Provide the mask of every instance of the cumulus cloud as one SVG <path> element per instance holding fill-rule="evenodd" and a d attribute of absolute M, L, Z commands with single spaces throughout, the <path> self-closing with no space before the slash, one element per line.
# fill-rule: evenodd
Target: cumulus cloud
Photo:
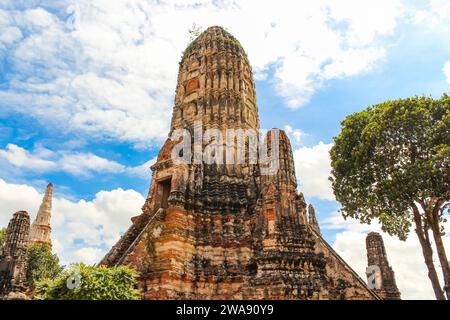
<path fill-rule="evenodd" d="M 0 55 L 8 58 L 7 84 L 0 91 L 0 98 L 5 112 L 20 112 L 31 116 L 62 131 L 88 134 L 92 138 L 111 138 L 132 143 L 137 147 L 146 147 L 163 139 L 169 122 L 179 59 L 189 40 L 187 31 L 193 23 L 205 27 L 218 24 L 224 26 L 240 40 L 247 50 L 257 78 L 266 78 L 272 68 L 275 87 L 290 107 L 295 108 L 307 102 L 322 84 L 331 79 L 356 75 L 371 69 L 384 55 L 384 50 L 375 40 L 392 33 L 403 10 L 400 0 L 389 0 L 364 2 L 349 0 L 341 2 L 326 0 L 307 2 L 282 1 L 275 6 L 268 2 L 250 0 L 237 3 L 229 1 L 161 2 L 141 0 L 112 1 L 64 0 L 57 4 L 49 1 L 34 2 L 18 5 L 11 1 L 0 3 Z"/>
<path fill-rule="evenodd" d="M 429 0 L 425 2 L 424 7 L 418 9 L 414 7 L 410 10 L 410 16 L 412 21 L 418 24 L 420 24 L 429 28 L 435 32 L 445 33 L 450 31 L 450 3 L 446 0 Z"/>
<path fill-rule="evenodd" d="M 103 250 L 97 248 L 85 247 L 79 249 L 75 251 L 75 255 L 79 260 L 84 262 L 88 264 L 95 264 L 99 262 L 104 255 L 105 254 L 104 250 Z"/>
<path fill-rule="evenodd" d="M 32 155 L 26 150 L 14 144 L 8 144 L 5 150 L 0 150 L 0 156 L 7 161 L 15 166 L 20 167 L 26 167 L 32 170 L 43 171 L 52 169 L 55 167 L 53 161 L 42 159 L 38 156 L 36 157 Z"/>
<path fill-rule="evenodd" d="M 156 163 L 156 157 L 155 157 L 150 160 L 146 162 L 141 165 L 133 167 L 128 167 L 127 169 L 127 173 L 145 179 L 149 177 L 151 169 L 150 171 L 150 168 L 151 166 Z"/>
<path fill-rule="evenodd" d="M 421 247 L 413 230 L 406 241 L 401 241 L 396 238 L 382 232 L 380 226 L 375 223 L 371 225 L 360 224 L 357 220 L 351 219 L 344 220 L 340 214 L 335 212 L 323 221 L 321 225 L 322 230 L 330 230 L 336 233 L 335 240 L 332 246 L 357 273 L 364 279 L 366 279 L 365 271 L 367 264 L 365 241 L 368 232 L 375 231 L 382 234 L 388 257 L 389 262 L 394 271 L 398 287 L 402 294 L 402 299 L 435 299 L 431 284 L 427 276 L 428 272 L 423 259 Z M 440 276 L 441 272 L 435 251 L 434 258 L 435 265 Z M 445 246 L 450 248 L 450 236 L 448 234 L 444 239 Z M 447 222 L 446 229 L 448 230 L 450 224 Z"/>
<path fill-rule="evenodd" d="M 285 125 L 284 128 L 285 133 L 287 134 L 290 139 L 291 144 L 295 145 L 293 146 L 301 145 L 303 144 L 306 136 L 310 136 L 301 130 L 302 129 L 294 128 L 289 125 Z"/>
<path fill-rule="evenodd" d="M 54 250 L 60 257 L 63 263 L 82 261 L 88 263 L 95 263 L 104 255 L 130 225 L 130 218 L 141 213 L 141 208 L 145 200 L 142 195 L 133 190 L 124 190 L 120 188 L 108 191 L 99 191 L 91 201 L 82 200 L 75 201 L 62 197 L 54 197 L 52 212 L 52 240 L 54 244 Z M 12 184 L 0 179 L 0 205 L 2 209 L 0 213 L 0 226 L 6 226 L 13 213 L 20 210 L 28 210 L 33 220 L 44 195 L 33 187 L 26 185 Z"/>
<path fill-rule="evenodd" d="M 450 61 L 449 61 L 445 63 L 443 69 L 444 74 L 446 78 L 446 80 L 450 85 Z"/>
<path fill-rule="evenodd" d="M 156 158 L 135 167 L 126 166 L 119 163 L 96 155 L 89 152 L 85 153 L 66 151 L 55 151 L 39 146 L 35 147 L 33 150 L 29 151 L 15 144 L 8 144 L 4 150 L 0 149 L 0 160 L 3 159 L 13 166 L 25 171 L 31 171 L 41 173 L 54 171 L 70 173 L 70 174 L 85 177 L 90 177 L 93 172 L 109 173 L 124 173 L 143 178 L 149 177 L 149 168 L 156 160 Z"/>
<path fill-rule="evenodd" d="M 87 1 L 74 4 L 65 0 L 66 7 L 75 6 L 72 11 L 75 18 L 73 27 L 69 23 L 70 17 L 57 15 L 39 7 L 33 7 L 22 10 L 14 10 L 14 5 L 9 3 L 8 10 L 2 10 L 2 14 L 9 18 L 9 26 L 19 28 L 27 36 L 8 49 L 9 61 L 16 72 L 11 74 L 11 80 L 8 84 L 8 89 L 0 91 L 0 96 L 6 110 L 23 112 L 64 131 L 86 133 L 92 138 L 110 137 L 133 143 L 138 146 L 144 146 L 161 137 L 166 130 L 170 114 L 170 98 L 174 86 L 171 68 L 176 69 L 176 62 L 170 68 L 161 70 L 160 64 L 163 56 L 155 57 L 155 52 L 165 51 L 165 57 L 176 61 L 175 56 L 163 41 L 154 40 L 139 44 L 144 36 L 151 32 L 150 25 L 140 19 L 138 5 L 130 3 L 130 7 L 98 1 L 90 5 Z M 53 7 L 48 2 L 45 7 Z"/>
<path fill-rule="evenodd" d="M 1 178 L 0 181 L 0 201 L 1 205 L 0 220 L 0 226 L 6 226 L 13 213 L 20 210 L 25 210 L 29 212 L 37 212 L 42 198 L 39 193 L 33 187 L 23 184 L 9 184 Z"/>
<path fill-rule="evenodd" d="M 299 182 L 299 188 L 305 195 L 313 197 L 314 196 L 323 199 L 334 200 L 334 196 L 331 187 L 331 183 L 328 179 L 331 173 L 331 161 L 329 156 L 329 152 L 333 144 L 326 144 L 320 141 L 319 144 L 309 147 L 301 147 L 293 151 L 293 153 L 297 178 Z"/>

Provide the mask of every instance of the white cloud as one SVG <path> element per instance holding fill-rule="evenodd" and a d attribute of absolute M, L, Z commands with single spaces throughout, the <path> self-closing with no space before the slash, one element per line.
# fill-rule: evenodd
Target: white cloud
<path fill-rule="evenodd" d="M 411 20 L 417 24 L 420 24 L 427 27 L 435 33 L 446 33 L 450 31 L 450 2 L 446 0 L 429 0 L 425 2 L 425 8 L 416 8 L 414 7 L 410 9 Z"/>
<path fill-rule="evenodd" d="M 450 85 L 450 61 L 449 61 L 445 63 L 443 69 L 444 74 L 446 78 L 446 80 Z"/>
<path fill-rule="evenodd" d="M 19 40 L 22 36 L 22 34 L 19 28 L 15 27 L 9 27 L 2 31 L 2 32 L 0 35 L 0 42 L 7 44 Z"/>
<path fill-rule="evenodd" d="M 295 146 L 296 145 L 302 145 L 304 142 L 304 138 L 309 135 L 302 131 L 301 129 L 295 128 L 289 125 L 285 125 L 284 128 L 285 133 L 287 134 L 289 138 L 291 143 Z"/>
<path fill-rule="evenodd" d="M 362 2 L 355 0 L 340 2 L 325 0 L 310 2 L 283 1 L 275 6 L 271 3 L 252 0 L 237 3 L 228 1 L 156 2 L 143 0 L 109 1 L 66 0 L 56 4 L 45 1 L 33 4 L 15 7 L 12 1 L 0 6 L 0 54 L 7 54 L 14 73 L 8 73 L 8 85 L 0 91 L 3 108 L 8 112 L 22 112 L 62 131 L 88 134 L 92 139 L 111 138 L 133 143 L 137 147 L 145 147 L 163 139 L 168 128 L 179 59 L 189 39 L 187 31 L 193 23 L 205 27 L 218 24 L 224 26 L 240 40 L 247 50 L 257 78 L 266 78 L 270 68 L 274 68 L 275 86 L 291 107 L 295 108 L 307 102 L 324 81 L 334 78 L 352 76 L 371 69 L 384 56 L 384 50 L 376 40 L 383 36 L 392 34 L 402 13 L 402 7 L 399 0 Z M 44 8 L 57 8 L 52 13 Z"/>
<path fill-rule="evenodd" d="M 134 167 L 128 167 L 127 169 L 127 173 L 132 175 L 146 179 L 147 178 L 151 175 L 151 172 L 150 167 L 157 162 L 156 161 L 157 158 L 156 157 L 146 162 L 141 165 Z"/>
<path fill-rule="evenodd" d="M 325 219 L 321 225 L 322 230 L 328 230 L 337 231 L 335 240 L 332 246 L 344 259 L 364 280 L 366 279 L 365 270 L 367 266 L 367 260 L 365 244 L 365 239 L 368 232 L 375 231 L 382 234 L 386 249 L 389 262 L 395 273 L 397 285 L 402 295 L 402 299 L 435 299 L 431 284 L 427 275 L 428 273 L 423 258 L 421 248 L 413 229 L 406 241 L 401 241 L 382 232 L 380 226 L 375 223 L 371 225 L 361 224 L 353 219 L 344 220 L 340 214 L 334 213 L 329 218 Z M 436 269 L 440 277 L 441 271 L 439 268 L 439 263 L 435 252 L 434 257 Z M 446 247 L 450 247 L 450 236 L 447 235 L 444 239 Z M 447 222 L 447 231 L 450 226 Z"/>
<path fill-rule="evenodd" d="M 119 172 L 123 170 L 124 166 L 114 161 L 109 160 L 90 153 L 84 154 L 76 153 L 78 154 L 63 154 L 61 158 L 57 161 L 61 166 L 61 170 L 74 174 L 79 174 L 83 175 L 90 171 L 105 172 Z"/>
<path fill-rule="evenodd" d="M 135 167 L 123 165 L 115 161 L 109 160 L 91 153 L 84 153 L 68 151 L 53 151 L 40 146 L 35 147 L 31 152 L 14 144 L 8 144 L 4 150 L 0 149 L 0 160 L 3 159 L 13 166 L 23 170 L 42 173 L 47 172 L 66 172 L 75 175 L 85 177 L 90 177 L 92 172 L 113 173 L 125 173 L 142 178 L 146 178 L 150 175 L 150 171 L 149 167 L 157 160 L 153 159 Z"/>
<path fill-rule="evenodd" d="M 351 44 L 357 45 L 364 44 L 370 44 L 378 36 L 392 34 L 397 26 L 398 19 L 404 16 L 405 7 L 401 1 L 391 1 L 387 0 L 377 1 L 367 1 L 349 0 L 337 1 L 329 0 L 328 4 L 330 7 L 330 16 L 338 21 L 346 22 L 348 27 L 347 41 Z"/>
<path fill-rule="evenodd" d="M 30 152 L 23 148 L 14 144 L 8 144 L 5 150 L 0 150 L 0 157 L 6 160 L 11 164 L 17 167 L 27 170 L 32 170 L 35 172 L 62 171 L 77 175 L 86 176 L 91 172 L 121 172 L 126 168 L 117 162 L 106 159 L 90 153 L 71 153 L 63 151 L 56 152 L 40 147 Z"/>
<path fill-rule="evenodd" d="M 52 212 L 52 240 L 54 244 L 54 250 L 65 264 L 78 261 L 89 263 L 97 262 L 111 247 L 118 239 L 121 233 L 125 231 L 131 224 L 130 218 L 141 213 L 141 209 L 145 199 L 137 192 L 133 190 L 123 190 L 119 188 L 109 191 L 99 191 L 91 201 L 84 200 L 74 201 L 61 197 L 54 197 Z M 6 226 L 13 213 L 20 210 L 28 210 L 33 220 L 44 195 L 29 185 L 10 184 L 0 178 L 0 205 L 2 209 L 0 213 L 0 226 Z"/>
<path fill-rule="evenodd" d="M 6 227 L 9 220 L 14 212 L 21 210 L 26 210 L 29 212 L 37 212 L 39 206 L 42 199 L 41 195 L 33 187 L 23 184 L 9 184 L 1 178 L 0 181 L 0 201 L 1 205 L 0 218 L 0 226 Z"/>
<path fill-rule="evenodd" d="M 39 156 L 35 157 L 26 150 L 14 144 L 8 144 L 5 150 L 0 150 L 0 157 L 5 159 L 10 163 L 17 167 L 26 167 L 31 170 L 44 171 L 54 169 L 55 165 L 54 161 L 42 159 Z"/>
<path fill-rule="evenodd" d="M 293 152 L 294 157 L 296 174 L 299 181 L 299 190 L 303 192 L 306 196 L 315 196 L 324 199 L 334 200 L 334 196 L 331 187 L 331 183 L 328 179 L 331 173 L 331 161 L 329 155 L 329 151 L 333 144 L 326 144 L 322 142 L 318 142 L 320 143 L 312 147 L 301 147 Z"/>
<path fill-rule="evenodd" d="M 323 77 L 326 79 L 331 79 L 335 78 L 346 77 L 356 75 L 368 69 L 372 68 L 375 63 L 385 56 L 384 49 L 380 48 L 375 48 L 366 50 L 356 49 L 350 49 L 336 56 L 334 61 L 323 68 Z"/>
<path fill-rule="evenodd" d="M 104 251 L 97 248 L 85 247 L 79 249 L 75 251 L 75 256 L 81 261 L 82 261 L 87 264 L 95 264 L 99 262 L 104 255 L 105 253 Z"/>

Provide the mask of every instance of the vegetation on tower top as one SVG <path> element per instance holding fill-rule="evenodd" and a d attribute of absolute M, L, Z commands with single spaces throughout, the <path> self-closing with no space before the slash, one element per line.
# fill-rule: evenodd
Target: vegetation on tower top
<path fill-rule="evenodd" d="M 193 50 L 198 46 L 195 45 L 207 36 L 205 35 L 211 35 L 206 41 L 211 41 L 226 42 L 234 46 L 239 48 L 244 53 L 243 56 L 247 63 L 248 63 L 247 55 L 243 47 L 240 42 L 223 28 L 222 27 L 214 26 L 215 27 L 210 27 L 203 32 L 190 42 L 186 49 L 183 51 L 182 58 L 180 64 L 181 64 L 183 60 L 191 54 Z M 219 35 L 212 31 L 218 28 L 220 29 L 228 36 Z"/>

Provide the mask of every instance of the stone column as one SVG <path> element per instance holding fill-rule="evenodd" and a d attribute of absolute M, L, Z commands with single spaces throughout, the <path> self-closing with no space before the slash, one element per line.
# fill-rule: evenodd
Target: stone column
<path fill-rule="evenodd" d="M 400 299 L 400 293 L 397 287 L 393 270 L 389 264 L 382 236 L 378 233 L 374 232 L 370 232 L 367 236 L 366 240 L 367 256 L 368 261 L 367 276 L 370 287 L 373 283 L 374 291 L 377 292 L 383 299 L 390 300 L 396 300 Z"/>
<path fill-rule="evenodd" d="M 6 238 L 0 258 L 0 299 L 23 299 L 27 298 L 24 294 L 27 288 L 26 277 L 26 266 L 27 268 L 26 252 L 28 247 L 28 243 L 30 227 L 30 219 L 29 214 L 25 211 L 19 211 L 14 214 L 8 225 L 6 233 Z"/>

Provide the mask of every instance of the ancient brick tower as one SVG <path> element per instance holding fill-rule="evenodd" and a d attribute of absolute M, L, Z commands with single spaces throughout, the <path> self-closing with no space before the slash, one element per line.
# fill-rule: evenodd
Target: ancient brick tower
<path fill-rule="evenodd" d="M 132 225 L 99 264 L 109 266 L 130 265 L 140 273 L 139 285 L 144 299 L 379 299 L 378 295 L 370 290 L 365 283 L 334 251 L 323 239 L 312 206 L 308 210 L 303 195 L 298 193 L 291 145 L 284 131 L 270 131 L 264 140 L 270 153 L 278 153 L 279 169 L 272 175 L 261 174 L 264 168 L 257 163 L 229 164 L 194 162 L 200 152 L 194 145 L 190 163 L 173 162 L 172 153 L 176 145 L 187 140 L 185 136 L 172 140 L 172 133 L 185 128 L 195 139 L 199 134 L 204 148 L 207 143 L 202 133 L 212 128 L 226 136 L 227 129 L 259 130 L 259 122 L 255 91 L 251 68 L 245 52 L 239 42 L 221 27 L 211 27 L 194 40 L 184 52 L 180 65 L 170 133 L 152 168 L 153 174 L 149 193 L 141 215 L 132 218 Z M 225 154 L 213 154 L 218 160 L 232 153 L 228 144 Z M 271 142 L 278 134 L 279 140 L 278 149 L 271 149 Z M 255 147 L 248 141 L 248 148 Z"/>
<path fill-rule="evenodd" d="M 372 232 L 367 235 L 366 242 L 368 266 L 378 266 L 380 271 L 379 275 L 367 274 L 369 281 L 371 276 L 376 283 L 378 288 L 374 289 L 383 299 L 396 300 L 400 299 L 400 293 L 396 284 L 394 272 L 388 261 L 382 237 L 379 233 Z M 376 276 L 380 277 L 377 279 L 374 277 Z"/>
<path fill-rule="evenodd" d="M 14 214 L 8 225 L 6 233 L 6 239 L 4 244 L 0 251 L 0 298 L 5 298 L 8 294 L 21 293 L 25 292 L 27 288 L 26 283 L 26 252 L 28 245 L 30 226 L 30 217 L 26 211 L 19 211 Z"/>
<path fill-rule="evenodd" d="M 50 223 L 51 219 L 52 199 L 53 188 L 53 184 L 49 183 L 47 186 L 46 191 L 39 209 L 35 219 L 31 227 L 30 234 L 30 243 L 40 243 L 47 244 L 51 248 L 52 245 L 51 240 L 51 227 Z"/>

